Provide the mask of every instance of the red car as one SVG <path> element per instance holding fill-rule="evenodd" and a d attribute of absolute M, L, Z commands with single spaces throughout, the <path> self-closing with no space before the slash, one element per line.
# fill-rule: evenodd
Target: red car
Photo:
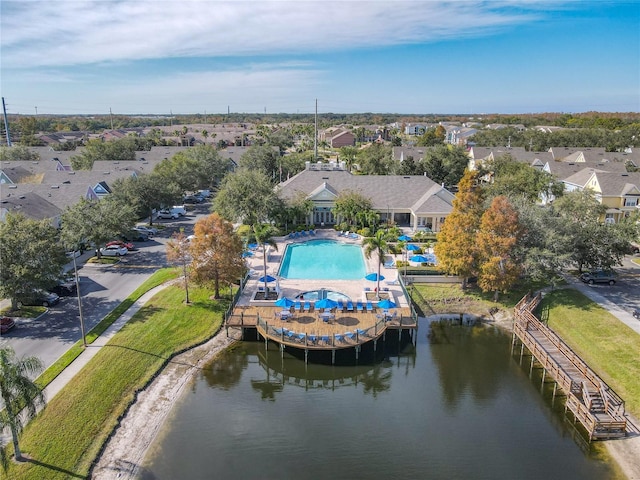
<path fill-rule="evenodd" d="M 11 318 L 9 317 L 0 317 L 0 333 L 3 334 L 7 332 L 12 329 L 15 325 L 15 321 Z"/>
<path fill-rule="evenodd" d="M 110 242 L 106 243 L 106 247 L 113 246 L 111 245 L 116 245 L 121 247 L 125 247 L 128 251 L 132 251 L 136 249 L 136 248 L 133 243 L 121 241 L 119 240 L 115 240 Z"/>

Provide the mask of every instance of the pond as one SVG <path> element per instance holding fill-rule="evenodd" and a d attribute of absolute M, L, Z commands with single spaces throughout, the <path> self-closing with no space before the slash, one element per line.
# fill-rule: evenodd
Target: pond
<path fill-rule="evenodd" d="M 283 359 L 274 344 L 266 352 L 263 342 L 244 342 L 209 365 L 181 400 L 145 462 L 142 478 L 237 479 L 363 478 L 426 479 L 523 479 L 558 478 L 579 480 L 613 478 L 610 466 L 599 460 L 565 416 L 561 399 L 551 400 L 551 382 L 541 391 L 540 377 L 530 379 L 527 361 L 521 367 L 518 356 L 510 354 L 510 338 L 495 328 L 420 323 L 415 345 L 390 335 L 378 351 L 379 360 L 347 366 L 311 365 L 285 353 Z"/>

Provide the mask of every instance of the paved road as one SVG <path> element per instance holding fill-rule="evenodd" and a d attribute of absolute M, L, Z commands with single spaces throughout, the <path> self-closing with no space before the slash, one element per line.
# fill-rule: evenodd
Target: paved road
<path fill-rule="evenodd" d="M 632 262 L 632 258 L 639 259 L 638 255 L 633 257 L 629 256 L 625 257 L 622 267 L 616 268 L 618 275 L 617 283 L 613 287 L 606 284 L 589 285 L 584 283 L 575 277 L 567 275 L 567 281 L 575 288 L 592 300 L 602 306 L 637 333 L 640 334 L 640 320 L 632 316 L 633 309 L 640 309 L 640 266 Z"/>
<path fill-rule="evenodd" d="M 85 253 L 79 260 L 79 271 L 85 329 L 89 330 L 147 279 L 157 269 L 166 265 L 165 245 L 172 233 L 182 228 L 187 235 L 192 233 L 195 221 L 208 213 L 208 204 L 196 205 L 187 217 L 172 221 L 158 221 L 168 227 L 149 241 L 138 243 L 139 249 L 124 256 L 119 264 L 111 266 L 94 266 L 83 263 L 93 254 Z M 77 297 L 64 297 L 59 304 L 37 319 L 19 319 L 14 329 L 0 338 L 0 346 L 9 345 L 14 349 L 18 357 L 25 356 L 38 356 L 46 368 L 52 364 L 76 342 L 81 338 Z M 65 268 L 72 269 L 72 263 Z"/>

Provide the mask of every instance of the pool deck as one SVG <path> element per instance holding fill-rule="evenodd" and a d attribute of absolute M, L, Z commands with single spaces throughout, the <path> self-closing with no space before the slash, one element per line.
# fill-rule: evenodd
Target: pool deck
<path fill-rule="evenodd" d="M 275 237 L 278 249 L 267 251 L 267 274 L 278 278 L 276 282 L 269 283 L 269 287 L 279 292 L 278 297 L 294 298 L 303 292 L 325 289 L 343 293 L 353 301 L 353 311 L 333 311 L 334 318 L 325 322 L 311 301 L 311 311 L 304 312 L 294 311 L 289 319 L 283 320 L 278 315 L 283 309 L 268 302 L 255 302 L 254 295 L 265 284 L 257 280 L 265 273 L 261 249 L 256 250 L 253 256 L 245 258 L 251 275 L 231 315 L 227 320 L 226 326 L 256 328 L 260 334 L 285 346 L 309 349 L 337 349 L 355 347 L 379 338 L 389 329 L 398 330 L 417 328 L 415 320 L 411 315 L 410 305 L 398 281 L 398 270 L 394 267 L 380 266 L 380 274 L 386 278 L 380 284 L 380 299 L 389 298 L 397 305 L 388 312 L 395 316 L 385 318 L 383 310 L 375 308 L 377 303 L 376 283 L 365 279 L 353 280 L 306 280 L 279 278 L 277 274 L 287 244 L 319 239 L 337 240 L 345 243 L 361 245 L 362 237 L 357 239 L 340 236 L 333 229 L 321 229 L 313 236 L 291 239 L 284 237 Z M 377 254 L 368 259 L 365 257 L 366 273 L 377 272 Z M 374 311 L 366 312 L 367 296 L 374 307 Z M 357 302 L 362 302 L 364 309 L 357 311 Z"/>
<path fill-rule="evenodd" d="M 378 284 L 364 279 L 354 280 L 309 280 L 278 278 L 277 286 L 281 297 L 286 297 L 292 299 L 298 295 L 307 291 L 319 290 L 323 288 L 340 292 L 350 297 L 353 302 L 365 301 L 365 289 L 369 288 L 372 292 Z M 338 236 L 336 231 L 332 229 L 320 229 L 315 235 L 292 240 L 285 237 L 276 237 L 275 240 L 279 249 L 267 251 L 267 274 L 276 277 L 287 243 L 299 243 L 316 239 L 324 239 L 335 240 L 350 244 L 361 245 L 361 236 L 358 240 Z M 257 280 L 264 274 L 262 251 L 258 248 L 252 257 L 247 257 L 247 264 L 251 273 L 250 278 L 237 305 L 242 306 L 251 306 L 254 293 L 264 284 Z M 388 289 L 388 294 L 396 304 L 398 308 L 410 307 L 397 280 L 399 271 L 395 267 L 389 268 L 381 265 L 380 274 L 386 278 L 380 282 L 381 291 Z M 373 255 L 368 260 L 365 256 L 365 267 L 367 273 L 377 272 L 377 256 Z M 276 289 L 276 283 L 272 282 L 268 287 Z M 394 260 L 400 259 L 400 255 L 394 257 Z"/>

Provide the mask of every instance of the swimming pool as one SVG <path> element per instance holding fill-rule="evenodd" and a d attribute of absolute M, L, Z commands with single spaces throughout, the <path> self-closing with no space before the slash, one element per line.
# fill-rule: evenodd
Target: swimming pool
<path fill-rule="evenodd" d="M 366 271 L 363 252 L 361 246 L 330 240 L 313 240 L 308 242 L 288 244 L 279 271 L 279 276 L 290 279 L 347 280 L 355 280 L 365 277 Z"/>

